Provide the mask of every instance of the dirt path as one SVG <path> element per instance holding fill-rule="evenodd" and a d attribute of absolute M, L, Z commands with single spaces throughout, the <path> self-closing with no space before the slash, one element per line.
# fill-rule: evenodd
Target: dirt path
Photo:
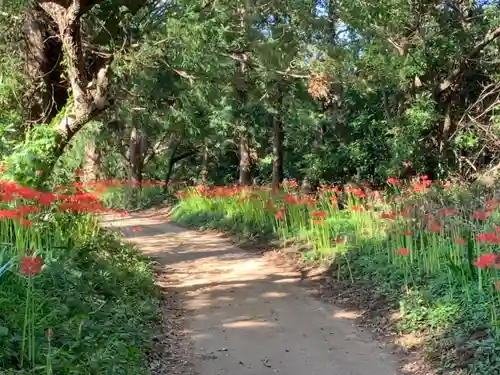
<path fill-rule="evenodd" d="M 397 375 L 397 360 L 385 352 L 366 334 L 357 330 L 351 314 L 321 302 L 309 295 L 306 289 L 298 285 L 299 275 L 293 272 L 287 272 L 267 261 L 265 257 L 249 253 L 234 247 L 226 240 L 214 234 L 203 234 L 174 226 L 159 218 L 135 214 L 129 218 L 116 220 L 108 219 L 105 225 L 116 227 L 132 242 L 148 255 L 156 258 L 163 268 L 164 275 L 159 282 L 170 282 L 168 287 L 178 291 L 188 312 L 187 332 L 193 344 L 194 366 L 199 375 L 225 374 L 230 375 L 273 375 L 277 373 L 288 375 Z M 133 231 L 134 227 L 140 227 L 141 231 Z"/>

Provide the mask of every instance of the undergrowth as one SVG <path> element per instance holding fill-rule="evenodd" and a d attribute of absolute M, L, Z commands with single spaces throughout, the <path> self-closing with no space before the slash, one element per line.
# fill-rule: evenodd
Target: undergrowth
<path fill-rule="evenodd" d="M 146 374 L 146 354 L 152 335 L 152 326 L 157 315 L 158 301 L 148 263 L 133 249 L 123 244 L 111 233 L 102 233 L 86 242 L 70 248 L 62 249 L 50 257 L 46 257 L 43 271 L 33 277 L 31 301 L 33 308 L 33 333 L 34 357 L 29 361 L 36 365 L 31 369 L 19 369 L 21 361 L 20 357 L 25 319 L 26 279 L 20 277 L 14 272 L 7 272 L 0 279 L 0 367 L 5 374 L 134 374 Z"/>

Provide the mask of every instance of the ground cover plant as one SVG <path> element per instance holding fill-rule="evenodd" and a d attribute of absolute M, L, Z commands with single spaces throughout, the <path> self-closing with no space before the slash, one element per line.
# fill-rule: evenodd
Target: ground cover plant
<path fill-rule="evenodd" d="M 120 242 L 116 234 L 99 229 L 99 215 L 111 211 L 101 202 L 100 195 L 111 194 L 127 181 L 100 181 L 85 185 L 79 182 L 57 187 L 52 191 L 39 191 L 5 180 L 0 181 L 0 374 L 147 374 L 146 354 L 151 341 L 153 325 L 158 315 L 159 301 L 148 261 L 140 256 L 138 252 Z"/>
<path fill-rule="evenodd" d="M 490 374 L 500 371 L 500 361 L 496 355 L 500 349 L 500 263 L 497 251 L 500 240 L 500 226 L 497 195 L 495 189 L 478 186 L 467 187 L 430 181 L 425 175 L 409 184 L 404 184 L 394 178 L 387 179 L 388 188 L 382 192 L 371 189 L 367 186 L 338 188 L 324 186 L 314 195 L 301 195 L 294 181 L 285 181 L 280 192 L 267 187 L 209 187 L 199 186 L 179 193 L 179 202 L 172 215 L 174 220 L 184 224 L 228 230 L 249 236 L 273 234 L 284 241 L 295 238 L 307 241 L 309 250 L 301 254 L 305 261 L 318 260 L 327 261 L 332 264 L 330 271 L 339 283 L 345 282 L 370 286 L 370 292 L 383 297 L 387 304 L 397 304 L 399 313 L 392 328 L 401 333 L 425 333 L 428 357 L 436 362 L 439 371 L 469 371 L 474 374 Z"/>

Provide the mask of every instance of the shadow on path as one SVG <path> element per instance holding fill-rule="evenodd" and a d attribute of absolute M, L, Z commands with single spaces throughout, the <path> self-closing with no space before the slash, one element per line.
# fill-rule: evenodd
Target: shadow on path
<path fill-rule="evenodd" d="M 289 375 L 397 375 L 398 361 L 372 340 L 370 335 L 358 330 L 354 322 L 357 314 L 327 305 L 312 297 L 305 289 L 298 286 L 300 274 L 296 272 L 288 272 L 269 262 L 268 258 L 240 250 L 218 235 L 190 231 L 151 217 L 132 216 L 124 219 L 105 218 L 103 225 L 122 232 L 129 242 L 137 246 L 147 255 L 155 258 L 159 262 L 158 285 L 162 288 L 176 291 L 189 313 L 188 334 L 193 341 L 194 363 L 196 370 L 202 375 L 226 374 L 231 375 L 249 374 L 268 375 L 279 373 Z M 141 227 L 139 232 L 132 231 L 136 227 Z"/>

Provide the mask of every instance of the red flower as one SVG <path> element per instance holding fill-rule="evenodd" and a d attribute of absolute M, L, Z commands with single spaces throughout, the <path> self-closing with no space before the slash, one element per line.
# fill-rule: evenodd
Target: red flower
<path fill-rule="evenodd" d="M 32 225 L 32 221 L 28 219 L 20 219 L 19 221 L 20 225 L 25 226 L 30 226 Z"/>
<path fill-rule="evenodd" d="M 312 216 L 315 217 L 325 217 L 326 215 L 326 213 L 325 212 L 317 211 L 316 212 L 312 212 Z"/>
<path fill-rule="evenodd" d="M 332 243 L 333 242 L 337 244 L 343 244 L 345 242 L 345 238 L 341 237 L 337 237 L 339 238 L 332 239 Z"/>
<path fill-rule="evenodd" d="M 35 275 L 41 271 L 42 263 L 42 259 L 39 257 L 28 256 L 24 256 L 21 260 L 21 265 L 20 272 L 24 275 L 29 276 L 33 276 Z M 25 253 L 30 255 L 30 252 Z"/>
<path fill-rule="evenodd" d="M 487 254 L 483 254 L 478 257 L 473 263 L 473 265 L 479 268 L 484 269 L 495 265 L 497 260 L 497 254 L 491 253 Z"/>
<path fill-rule="evenodd" d="M 428 232 L 432 232 L 437 233 L 435 232 L 440 232 L 441 228 L 440 226 L 436 224 L 433 224 L 429 226 L 428 231 Z"/>
<path fill-rule="evenodd" d="M 406 236 L 410 236 L 413 234 L 409 231 L 403 231 L 402 234 Z"/>
<path fill-rule="evenodd" d="M 141 230 L 141 228 L 139 227 L 136 227 L 132 228 L 132 231 L 135 232 L 140 232 Z"/>
<path fill-rule="evenodd" d="M 453 209 L 442 209 L 441 208 L 440 213 L 442 216 L 448 216 L 455 215 L 459 212 L 457 210 Z"/>
<path fill-rule="evenodd" d="M 474 212 L 472 215 L 472 217 L 473 219 L 486 220 L 489 215 L 489 212 L 484 211 L 482 212 Z"/>
<path fill-rule="evenodd" d="M 404 256 L 408 255 L 409 251 L 407 248 L 401 248 L 396 251 L 396 254 Z"/>
<path fill-rule="evenodd" d="M 459 245 L 463 245 L 465 244 L 465 240 L 463 238 L 457 237 L 459 238 L 456 238 L 453 240 L 454 244 Z"/>
<path fill-rule="evenodd" d="M 395 185 L 399 185 L 399 181 L 395 178 L 394 177 L 390 177 L 386 180 L 388 184 Z"/>
<path fill-rule="evenodd" d="M 385 219 L 394 219 L 396 217 L 396 213 L 394 212 L 381 212 L 380 217 L 380 218 Z"/>
<path fill-rule="evenodd" d="M 476 236 L 477 243 L 478 242 L 487 243 L 491 244 L 495 244 L 500 242 L 500 238 L 498 237 L 496 233 L 481 233 Z"/>

